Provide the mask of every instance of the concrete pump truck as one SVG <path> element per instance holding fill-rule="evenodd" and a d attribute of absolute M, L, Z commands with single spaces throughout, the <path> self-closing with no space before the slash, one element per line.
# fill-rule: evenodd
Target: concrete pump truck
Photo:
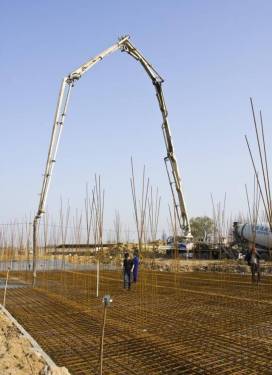
<path fill-rule="evenodd" d="M 41 217 L 45 212 L 45 206 L 54 167 L 61 134 L 66 116 L 71 90 L 87 71 L 104 58 L 114 52 L 119 50 L 128 54 L 141 64 L 143 68 L 151 80 L 154 87 L 162 117 L 162 128 L 166 149 L 166 156 L 164 159 L 173 199 L 176 216 L 180 231 L 183 238 L 187 239 L 191 238 L 190 225 L 182 188 L 181 177 L 177 161 L 175 154 L 168 120 L 168 113 L 164 98 L 162 85 L 164 80 L 136 47 L 131 42 L 129 36 L 120 37 L 118 42 L 113 45 L 96 56 L 91 58 L 75 70 L 63 78 L 60 89 L 54 120 L 42 186 L 38 209 L 33 222 L 33 285 L 35 285 L 36 275 L 36 270 L 37 224 Z"/>

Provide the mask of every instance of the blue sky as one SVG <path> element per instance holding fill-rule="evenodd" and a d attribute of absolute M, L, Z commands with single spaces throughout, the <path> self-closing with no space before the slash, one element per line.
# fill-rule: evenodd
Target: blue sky
<path fill-rule="evenodd" d="M 251 95 L 254 99 L 257 108 L 262 108 L 269 147 L 271 138 L 272 58 L 271 50 L 272 28 L 271 19 L 272 5 L 270 1 L 100 1 L 3 1 L 0 5 L 0 36 L 1 86 L 0 95 L 1 131 L 0 168 L 1 172 L 0 221 L 3 223 L 36 212 L 59 87 L 62 78 L 89 58 L 115 43 L 119 36 L 129 33 L 132 41 L 165 78 L 164 89 L 175 150 L 181 171 L 186 202 L 190 216 L 212 215 L 210 192 L 216 201 L 222 200 L 226 191 L 228 212 L 235 214 L 246 209 L 244 184 L 252 185 L 252 170 L 244 139 L 245 133 L 253 143 L 254 137 L 249 101 Z M 139 176 L 145 163 L 153 187 L 158 186 L 162 198 L 161 227 L 165 226 L 171 195 L 163 160 L 166 152 L 161 131 L 161 118 L 151 82 L 138 64 L 127 55 L 116 52 L 89 71 L 73 90 L 48 199 L 47 210 L 54 215 L 58 211 L 60 196 L 65 200 L 69 199 L 72 209 L 82 208 L 86 181 L 92 184 L 94 173 L 100 174 L 105 188 L 105 226 L 111 227 L 115 209 L 119 209 L 122 220 L 133 226 L 130 184 L 130 155 L 133 159 Z"/>

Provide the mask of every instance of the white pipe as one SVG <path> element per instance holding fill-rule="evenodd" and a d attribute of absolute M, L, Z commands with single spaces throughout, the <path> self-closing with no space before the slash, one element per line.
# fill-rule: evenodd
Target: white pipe
<path fill-rule="evenodd" d="M 94 57 L 88 60 L 85 64 L 81 65 L 78 69 L 74 70 L 69 76 L 73 80 L 73 76 L 77 79 L 81 77 L 84 74 L 94 65 L 103 59 L 103 58 L 119 49 L 129 38 L 129 36 L 126 36 L 120 40 L 119 41 L 119 42 L 110 47 Z"/>
<path fill-rule="evenodd" d="M 99 285 L 100 271 L 100 267 L 99 258 L 97 261 L 97 278 L 96 293 L 96 297 L 100 296 L 99 295 Z"/>
<path fill-rule="evenodd" d="M 10 269 L 8 267 L 6 278 L 5 288 L 4 290 L 3 305 L 5 308 L 6 299 L 6 295 L 8 282 L 9 272 Z"/>
<path fill-rule="evenodd" d="M 51 180 L 52 172 L 55 164 L 53 161 L 55 160 L 60 139 L 61 132 L 63 127 L 65 111 L 66 111 L 69 98 L 71 89 L 71 87 L 69 84 L 67 95 L 66 94 L 64 109 L 62 109 L 62 104 L 65 91 L 65 87 L 66 83 L 63 81 L 61 90 L 59 104 L 58 102 L 57 117 L 55 118 L 54 129 L 54 135 L 52 138 L 52 142 L 54 142 L 50 144 L 50 153 L 48 156 L 46 171 L 44 178 L 44 188 L 41 196 L 40 207 L 40 211 L 43 212 L 46 201 L 49 188 Z M 63 110 L 62 115 L 60 112 Z"/>
<path fill-rule="evenodd" d="M 51 157 L 52 151 L 54 147 L 57 128 L 58 119 L 61 107 L 65 89 L 66 81 L 67 78 L 65 77 L 62 82 L 59 94 L 56 110 L 54 119 L 54 123 L 51 136 L 49 149 L 48 154 L 45 171 L 40 199 L 39 206 L 38 215 L 43 212 L 45 203 L 46 201 L 46 197 L 50 180 L 50 166 L 52 158 Z"/>

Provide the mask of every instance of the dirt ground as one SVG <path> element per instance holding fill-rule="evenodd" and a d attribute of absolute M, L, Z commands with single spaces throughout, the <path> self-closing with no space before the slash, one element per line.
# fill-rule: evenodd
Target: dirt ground
<path fill-rule="evenodd" d="M 32 346 L 28 339 L 24 337 L 13 323 L 0 311 L 0 375 L 69 375 L 69 372 L 64 368 L 57 368 L 53 369 L 49 367 L 41 356 Z"/>

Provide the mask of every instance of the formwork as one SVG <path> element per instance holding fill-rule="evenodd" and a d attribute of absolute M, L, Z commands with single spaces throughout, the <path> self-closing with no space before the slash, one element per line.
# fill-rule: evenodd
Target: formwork
<path fill-rule="evenodd" d="M 98 373 L 99 346 L 102 320 L 102 295 L 111 294 L 114 303 L 108 308 L 105 334 L 104 355 L 104 374 L 134 375 L 172 374 L 272 374 L 272 280 L 270 276 L 262 277 L 261 284 L 252 284 L 249 276 L 241 274 L 203 272 L 161 272 L 141 269 L 139 281 L 129 291 L 123 288 L 121 271 L 106 269 L 100 271 L 100 297 L 96 298 L 96 272 L 92 270 L 74 270 L 39 271 L 36 288 L 31 288 L 31 274 L 26 271 L 12 271 L 10 286 L 14 283 L 14 288 L 8 289 L 6 303 L 7 308 L 59 366 L 66 366 L 72 374 L 85 375 Z M 6 273 L 2 272 L 0 277 L 4 278 Z"/>

